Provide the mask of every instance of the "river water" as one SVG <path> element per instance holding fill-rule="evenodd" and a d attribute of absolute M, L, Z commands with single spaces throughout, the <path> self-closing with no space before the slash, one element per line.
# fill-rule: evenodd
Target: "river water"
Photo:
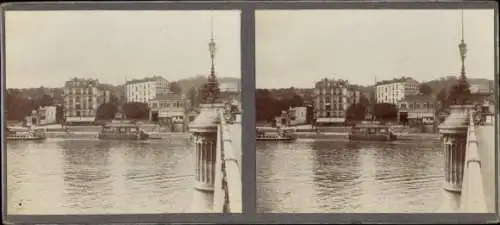
<path fill-rule="evenodd" d="M 333 212 L 356 213 L 404 213 L 435 212 L 441 206 L 443 197 L 444 170 L 443 151 L 438 140 L 397 141 L 393 143 L 373 142 L 352 142 L 341 140 L 299 139 L 292 143 L 277 142 L 257 142 L 257 211 L 263 213 L 324 213 Z"/>
<path fill-rule="evenodd" d="M 7 142 L 7 202 L 9 214 L 96 214 L 119 213 L 177 213 L 188 212 L 193 194 L 193 175 L 194 169 L 193 152 L 194 145 L 189 141 L 189 136 L 176 134 L 175 136 L 166 140 L 131 141 L 107 141 L 92 139 L 49 139 L 38 142 Z"/>

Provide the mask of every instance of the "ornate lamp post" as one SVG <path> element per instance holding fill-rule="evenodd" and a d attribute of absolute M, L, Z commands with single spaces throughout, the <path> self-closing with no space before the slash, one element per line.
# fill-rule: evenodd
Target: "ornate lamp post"
<path fill-rule="evenodd" d="M 211 59 L 211 68 L 209 77 L 205 86 L 204 95 L 205 104 L 200 109 L 200 113 L 196 119 L 189 125 L 189 132 L 192 134 L 195 145 L 195 190 L 192 212 L 213 212 L 216 159 L 217 144 L 217 128 L 220 122 L 219 113 L 219 108 L 213 104 L 219 97 L 219 89 L 217 79 L 215 73 L 214 59 L 215 55 L 215 42 L 213 36 L 213 27 L 209 44 L 209 51 Z"/>
<path fill-rule="evenodd" d="M 470 94 L 469 86 L 465 74 L 465 59 L 467 51 L 466 45 L 463 38 L 463 10 L 461 23 L 462 27 L 462 38 L 460 44 L 458 45 L 462 63 L 460 76 L 457 84 L 453 88 L 451 94 L 453 102 L 454 101 L 450 107 L 450 114 L 438 128 L 442 138 L 444 151 L 445 171 L 445 189 L 452 192 L 461 192 L 462 183 L 466 149 L 467 131 L 469 123 L 469 119 L 470 107 L 466 106 L 468 98 L 468 94 Z"/>

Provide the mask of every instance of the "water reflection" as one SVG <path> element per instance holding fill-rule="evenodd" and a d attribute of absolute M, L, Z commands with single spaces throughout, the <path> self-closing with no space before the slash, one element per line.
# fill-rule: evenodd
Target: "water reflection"
<path fill-rule="evenodd" d="M 277 201 L 263 202 L 258 202 L 259 210 L 271 211 L 275 208 L 282 208 L 289 212 L 300 212 L 300 207 L 297 207 L 297 202 L 300 202 L 301 207 L 313 209 L 318 209 L 316 199 L 308 197 L 313 195 L 313 167 L 312 152 L 307 150 L 308 146 L 307 142 L 303 143 L 299 142 L 291 143 L 273 143 L 257 142 L 258 149 L 264 149 L 269 152 L 258 152 L 257 159 L 258 171 L 259 176 L 263 178 L 259 180 L 266 184 L 261 186 L 258 191 L 264 198 L 277 199 Z"/>
<path fill-rule="evenodd" d="M 40 208 L 49 208 L 55 210 L 63 211 L 61 202 L 64 197 L 62 191 L 53 192 L 52 190 L 60 189 L 64 182 L 61 174 L 63 161 L 59 151 L 49 151 L 57 146 L 54 142 L 18 142 L 14 141 L 6 144 L 7 158 L 7 196 L 8 212 L 22 214 L 24 213 L 29 214 Z"/>
<path fill-rule="evenodd" d="M 188 136 L 175 135 L 162 140 L 136 141 L 71 140 L 61 139 L 49 139 L 43 142 L 17 142 L 7 143 L 8 162 L 8 200 L 9 214 L 64 214 L 149 213 L 169 213 L 186 212 L 190 207 L 193 190 L 193 146 Z M 19 202 L 24 204 L 18 207 Z"/>
<path fill-rule="evenodd" d="M 397 142 L 393 143 L 373 142 L 352 142 L 341 140 L 326 140 L 302 139 L 290 144 L 278 143 L 257 143 L 257 162 L 258 212 L 431 212 L 437 209 L 441 203 L 442 185 L 442 158 L 440 145 L 438 141 L 419 142 Z M 282 197 L 284 194 L 301 196 L 293 201 Z"/>
<path fill-rule="evenodd" d="M 361 147 L 358 143 L 344 141 L 332 145 L 331 141 L 320 140 L 316 140 L 311 143 L 311 148 L 314 153 L 314 162 L 315 166 L 314 171 L 314 179 L 315 195 L 319 200 L 324 210 L 333 211 L 340 211 L 349 204 L 348 198 L 354 197 L 357 193 L 351 190 L 358 185 L 358 178 L 360 177 L 358 159 Z M 335 198 L 331 198 L 332 194 Z"/>
<path fill-rule="evenodd" d="M 66 140 L 57 143 L 62 150 L 65 164 L 63 169 L 66 199 L 64 206 L 75 209 L 107 208 L 112 204 L 106 201 L 106 196 L 111 195 L 112 189 L 109 168 L 110 149 L 111 145 L 108 141 L 67 140 Z"/>

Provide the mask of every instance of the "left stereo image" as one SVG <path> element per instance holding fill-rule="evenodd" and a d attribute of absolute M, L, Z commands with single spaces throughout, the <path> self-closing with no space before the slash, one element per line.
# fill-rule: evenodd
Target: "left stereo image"
<path fill-rule="evenodd" d="M 7 215 L 147 214 L 157 213 L 242 213 L 241 77 L 240 10 L 164 10 L 160 11 L 122 10 L 107 10 L 9 11 L 4 12 L 5 26 L 5 66 L 3 108 L 4 130 L 3 134 L 6 180 Z"/>

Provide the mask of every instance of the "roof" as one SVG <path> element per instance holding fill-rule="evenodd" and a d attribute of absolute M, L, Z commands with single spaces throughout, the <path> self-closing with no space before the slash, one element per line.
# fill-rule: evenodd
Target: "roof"
<path fill-rule="evenodd" d="M 161 80 L 165 80 L 166 82 L 166 79 L 160 76 L 155 76 L 151 77 L 147 77 L 142 79 L 135 79 L 128 81 L 125 83 L 126 85 L 133 84 L 148 82 Z"/>
<path fill-rule="evenodd" d="M 350 89 L 356 89 L 359 87 L 356 85 L 349 84 L 349 82 L 348 80 L 336 79 L 332 79 L 324 78 L 315 83 L 315 88 L 323 87 L 325 83 L 330 83 L 334 85 L 332 86 L 345 86 Z"/>
<path fill-rule="evenodd" d="M 382 128 L 382 127 L 384 128 L 388 128 L 389 126 L 382 124 L 365 124 L 361 123 L 359 124 L 355 124 L 355 126 L 353 127 L 360 128 L 366 128 L 375 127 Z"/>
<path fill-rule="evenodd" d="M 135 123 L 128 122 L 124 122 L 122 123 L 117 121 L 113 121 L 108 123 L 107 123 L 103 126 L 106 127 L 139 127 L 139 125 Z"/>
<path fill-rule="evenodd" d="M 385 80 L 377 82 L 376 81 L 376 86 L 381 85 L 383 85 L 395 83 L 399 83 L 411 81 L 416 82 L 418 83 L 419 82 L 414 79 L 410 77 L 402 77 L 400 78 L 395 78 L 391 80 Z"/>
<path fill-rule="evenodd" d="M 72 79 L 65 82 L 65 86 L 82 86 L 95 85 L 99 85 L 99 83 L 98 79 L 90 79 L 78 78 L 76 77 Z M 77 82 L 79 83 L 74 83 Z"/>
<path fill-rule="evenodd" d="M 28 131 L 29 129 L 29 128 L 21 126 L 10 126 L 12 127 L 7 127 L 6 126 L 7 130 L 12 131 Z"/>

